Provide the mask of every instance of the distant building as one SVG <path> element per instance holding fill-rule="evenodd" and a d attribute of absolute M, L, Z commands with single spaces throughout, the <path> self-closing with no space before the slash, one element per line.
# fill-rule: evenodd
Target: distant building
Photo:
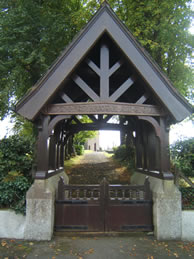
<path fill-rule="evenodd" d="M 97 132 L 96 136 L 94 138 L 88 139 L 86 143 L 85 144 L 85 149 L 88 150 L 96 151 L 100 150 L 99 139 L 99 132 Z"/>

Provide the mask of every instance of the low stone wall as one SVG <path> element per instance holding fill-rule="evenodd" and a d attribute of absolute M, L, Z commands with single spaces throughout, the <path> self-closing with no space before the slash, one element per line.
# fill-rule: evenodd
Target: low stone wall
<path fill-rule="evenodd" d="M 24 234 L 25 224 L 26 217 L 20 214 L 16 214 L 14 211 L 10 210 L 0 210 L 0 238 L 7 238 L 18 239 L 22 239 L 24 238 Z"/>
<path fill-rule="evenodd" d="M 187 210 L 189 211 L 185 210 L 185 212 L 183 209 L 182 214 L 182 240 L 185 241 L 194 241 L 194 210 Z"/>

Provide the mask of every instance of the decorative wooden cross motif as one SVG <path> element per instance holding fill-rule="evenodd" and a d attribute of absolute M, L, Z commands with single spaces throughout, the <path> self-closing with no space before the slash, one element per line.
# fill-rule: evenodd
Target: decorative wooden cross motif
<path fill-rule="evenodd" d="M 122 63 L 122 61 L 121 60 L 117 62 L 110 68 L 109 67 L 109 49 L 107 45 L 103 44 L 102 43 L 100 50 L 100 69 L 92 60 L 88 59 L 87 62 L 88 66 L 100 77 L 100 96 L 97 95 L 90 87 L 80 76 L 76 75 L 73 78 L 74 82 L 94 101 L 97 102 L 101 102 L 106 101 L 113 102 L 117 100 L 125 91 L 131 87 L 135 80 L 133 76 L 128 78 L 110 97 L 109 92 L 109 80 L 110 76 L 116 72 L 120 67 Z M 62 97 L 65 102 L 72 102 L 69 97 L 65 94 L 63 94 Z"/>

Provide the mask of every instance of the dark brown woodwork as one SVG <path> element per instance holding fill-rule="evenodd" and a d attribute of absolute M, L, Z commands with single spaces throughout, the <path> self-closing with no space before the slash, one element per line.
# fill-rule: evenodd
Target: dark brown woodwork
<path fill-rule="evenodd" d="M 160 126 L 156 119 L 152 118 L 154 117 L 146 116 L 138 116 L 139 120 L 141 120 L 148 121 L 153 127 L 155 131 L 157 137 L 158 135 L 159 139 L 161 135 L 160 132 Z"/>
<path fill-rule="evenodd" d="M 49 152 L 47 144 L 48 136 L 47 131 L 50 118 L 49 116 L 46 116 L 42 118 L 42 124 L 40 128 L 39 126 L 39 131 L 37 143 L 37 171 L 35 177 L 41 179 L 43 179 L 47 177 L 47 175 L 49 168 Z"/>
<path fill-rule="evenodd" d="M 152 195 L 147 178 L 144 185 L 137 186 L 127 185 L 109 185 L 105 178 L 99 185 L 64 185 L 62 178 L 58 185 L 58 192 L 56 201 L 55 226 L 55 231 L 132 231 L 153 231 L 152 212 Z"/>
<path fill-rule="evenodd" d="M 52 131 L 56 125 L 58 123 L 63 120 L 71 118 L 69 117 L 71 116 L 63 115 L 59 115 L 55 117 L 49 122 L 48 131 L 48 135 L 49 137 L 52 133 Z"/>
<path fill-rule="evenodd" d="M 51 104 L 45 107 L 42 112 L 46 115 L 70 115 L 99 114 L 112 114 L 112 115 L 116 114 L 121 115 L 134 115 L 155 116 L 161 116 L 165 115 L 165 113 L 162 109 L 162 108 L 157 106 L 151 105 L 145 105 L 121 103 L 103 103 L 89 102 L 88 103 L 84 103 L 62 104 Z"/>
<path fill-rule="evenodd" d="M 107 115 L 103 120 L 104 123 L 108 122 L 112 117 L 112 115 Z"/>
<path fill-rule="evenodd" d="M 81 125 L 82 124 L 80 120 L 75 116 L 73 116 L 73 120 L 79 125 Z"/>
<path fill-rule="evenodd" d="M 68 126 L 65 128 L 67 132 L 76 133 L 80 131 L 86 131 L 95 130 L 93 131 L 100 130 L 122 130 L 127 131 L 129 128 L 129 126 L 127 125 L 114 124 L 110 123 L 105 123 L 102 121 L 103 122 L 89 123 L 84 123 L 80 125 L 74 124 L 72 124 Z"/>
<path fill-rule="evenodd" d="M 88 115 L 88 116 L 93 122 L 97 122 L 99 120 L 93 115 Z"/>

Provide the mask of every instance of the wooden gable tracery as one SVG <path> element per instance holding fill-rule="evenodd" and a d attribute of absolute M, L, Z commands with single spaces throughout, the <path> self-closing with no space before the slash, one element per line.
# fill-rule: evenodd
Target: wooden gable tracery
<path fill-rule="evenodd" d="M 38 149 L 38 162 L 36 178 L 43 179 L 51 176 L 62 169 L 67 148 L 72 152 L 73 135 L 81 130 L 116 129 L 131 137 L 136 147 L 136 167 L 142 172 L 165 179 L 172 179 L 170 168 L 168 150 L 168 127 L 172 122 L 181 120 L 192 113 L 192 109 L 180 95 L 174 90 L 169 82 L 146 53 L 142 49 L 111 10 L 106 2 L 79 36 L 74 41 L 37 85 L 34 90 L 30 93 L 17 105 L 16 110 L 19 114 L 41 125 L 39 134 Z M 112 115 L 123 115 L 119 124 L 112 124 L 108 122 Z M 87 124 L 83 124 L 76 115 L 88 115 L 92 121 Z M 134 131 L 137 137 L 131 136 Z"/>
<path fill-rule="evenodd" d="M 67 78 L 58 91 L 51 103 L 44 107 L 43 113 L 48 115 L 65 114 L 109 114 L 132 115 L 140 115 L 159 116 L 164 115 L 167 113 L 150 89 L 150 88 L 141 77 L 137 71 L 106 33 L 105 33 L 89 53 L 76 68 L 71 75 Z"/>

